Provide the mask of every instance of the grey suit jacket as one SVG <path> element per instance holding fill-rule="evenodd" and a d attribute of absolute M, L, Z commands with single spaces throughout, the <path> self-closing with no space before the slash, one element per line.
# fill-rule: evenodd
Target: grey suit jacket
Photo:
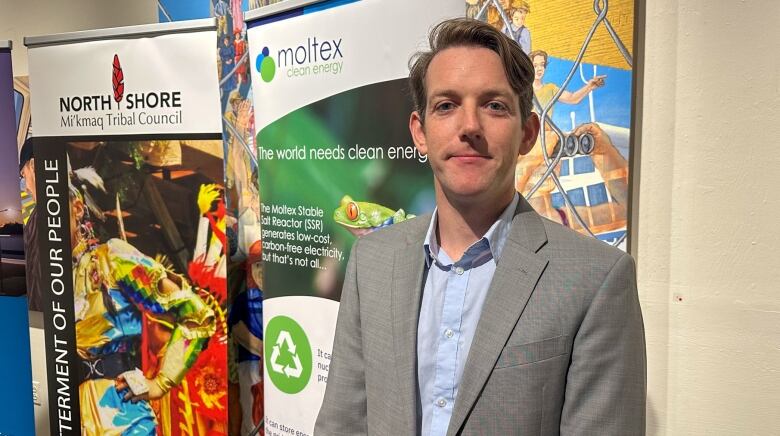
<path fill-rule="evenodd" d="M 636 288 L 634 263 L 630 255 L 542 218 L 521 197 L 508 239 L 490 286 L 459 387 L 447 435 L 643 435 L 645 430 L 646 364 L 643 323 Z M 343 290 L 326 393 L 315 427 L 314 435 L 414 435 L 420 431 L 417 413 L 416 336 L 424 273 L 423 242 L 431 215 L 390 226 L 359 239 L 352 249 Z"/>

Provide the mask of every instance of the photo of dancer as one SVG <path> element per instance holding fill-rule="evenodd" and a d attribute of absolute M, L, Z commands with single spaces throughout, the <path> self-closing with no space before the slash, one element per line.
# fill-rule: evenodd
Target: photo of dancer
<path fill-rule="evenodd" d="M 186 427 L 191 435 L 225 433 L 227 410 L 226 252 L 222 141 L 182 140 L 67 142 L 43 141 L 35 146 L 64 147 L 67 152 L 69 224 L 73 266 L 73 295 L 77 353 L 81 363 L 78 377 L 81 425 L 83 435 L 126 434 L 166 434 Z"/>

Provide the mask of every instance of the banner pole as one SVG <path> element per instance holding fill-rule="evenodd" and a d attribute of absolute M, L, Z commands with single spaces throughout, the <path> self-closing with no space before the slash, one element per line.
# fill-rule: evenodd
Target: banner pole
<path fill-rule="evenodd" d="M 194 32 L 216 29 L 216 18 L 203 19 L 141 25 L 80 31 L 46 35 L 25 37 L 23 41 L 27 48 L 102 40 L 107 39 L 151 37 L 164 34 Z"/>

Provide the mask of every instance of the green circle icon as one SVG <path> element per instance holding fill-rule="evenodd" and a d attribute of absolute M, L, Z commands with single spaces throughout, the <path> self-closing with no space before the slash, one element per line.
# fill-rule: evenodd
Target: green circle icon
<path fill-rule="evenodd" d="M 303 390 L 309 382 L 312 370 L 312 352 L 310 343 L 304 331 L 297 322 L 286 316 L 276 316 L 269 321 L 266 328 L 264 341 L 265 363 L 271 382 L 280 390 L 288 394 L 295 394 Z"/>
<path fill-rule="evenodd" d="M 274 60 L 270 57 L 266 55 L 261 62 L 260 69 L 260 73 L 262 80 L 266 82 L 270 82 L 274 77 L 276 68 Z"/>

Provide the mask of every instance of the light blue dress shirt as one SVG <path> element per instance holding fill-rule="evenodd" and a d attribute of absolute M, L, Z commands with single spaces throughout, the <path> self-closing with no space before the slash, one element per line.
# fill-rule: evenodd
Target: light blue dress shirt
<path fill-rule="evenodd" d="M 517 193 L 513 200 L 483 237 L 470 246 L 456 263 L 441 249 L 436 238 L 438 211 L 433 213 L 424 244 L 427 274 L 422 298 L 417 337 L 418 409 L 421 435 L 426 436 L 445 435 L 450 421 L 460 382 L 488 289 L 510 229 L 519 198 Z"/>

